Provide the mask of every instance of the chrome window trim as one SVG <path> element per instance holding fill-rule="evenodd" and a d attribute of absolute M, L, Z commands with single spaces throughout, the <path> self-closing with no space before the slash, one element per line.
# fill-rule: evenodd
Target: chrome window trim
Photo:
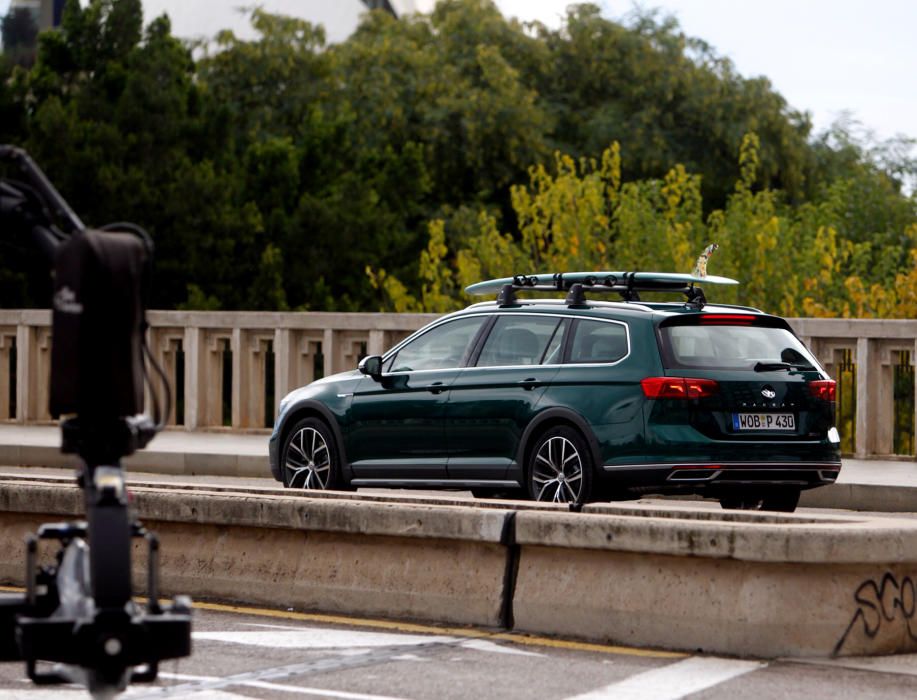
<path fill-rule="evenodd" d="M 630 331 L 628 323 L 615 319 L 606 319 L 597 317 L 545 312 L 511 312 L 494 309 L 487 311 L 483 311 L 456 316 L 452 315 L 442 318 L 419 330 L 388 351 L 383 357 L 383 365 L 396 353 L 403 347 L 414 339 L 445 323 L 471 317 L 510 316 L 518 314 L 524 316 L 543 316 L 564 319 L 575 319 L 616 324 L 624 327 L 627 344 L 627 353 L 619 359 L 612 362 L 592 363 L 566 363 L 522 365 L 506 365 L 482 367 L 470 366 L 423 370 L 405 370 L 386 373 L 384 376 L 393 376 L 421 372 L 450 372 L 469 369 L 484 370 L 529 369 L 538 367 L 547 368 L 574 367 L 613 367 L 627 359 L 632 354 L 632 347 Z"/>

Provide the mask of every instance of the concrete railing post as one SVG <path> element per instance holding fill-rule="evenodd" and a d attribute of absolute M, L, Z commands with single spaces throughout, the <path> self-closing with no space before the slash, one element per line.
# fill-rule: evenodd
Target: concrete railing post
<path fill-rule="evenodd" d="M 865 456 L 873 452 L 875 444 L 875 435 L 871 428 L 869 417 L 875 414 L 877 388 L 874 384 L 875 365 L 873 343 L 867 338 L 858 338 L 856 354 L 857 375 L 856 388 L 857 404 L 856 417 L 856 437 L 855 452 L 857 456 Z"/>
<path fill-rule="evenodd" d="M 265 428 L 266 366 L 267 355 L 274 338 L 274 333 L 250 331 L 234 328 L 232 334 L 233 353 L 232 422 L 233 428 Z"/>
<path fill-rule="evenodd" d="M 11 398 L 11 391 L 16 370 L 12 365 L 13 353 L 16 343 L 17 329 L 14 325 L 0 328 L 0 420 L 5 421 L 15 418 Z"/>
<path fill-rule="evenodd" d="M 176 327 L 150 327 L 148 337 L 148 342 L 151 354 L 154 359 L 161 367 L 167 378 L 172 398 L 170 413 L 166 418 L 167 425 L 176 425 L 178 388 L 177 383 L 185 379 L 177 377 L 178 353 L 184 351 L 186 339 L 184 329 Z M 155 390 L 162 400 L 162 394 L 161 379 L 152 371 L 151 376 Z M 147 389 L 147 408 L 151 411 L 151 398 Z"/>
<path fill-rule="evenodd" d="M 23 324 L 18 326 L 16 339 L 17 355 L 17 422 L 50 421 L 49 404 L 50 358 L 50 328 L 46 325 Z"/>
<path fill-rule="evenodd" d="M 184 411 L 185 415 L 185 427 L 190 430 L 194 430 L 202 426 L 202 419 L 206 416 L 202 415 L 203 401 L 200 388 L 204 371 L 203 331 L 199 328 L 190 326 L 185 328 L 184 339 L 183 343 L 185 351 L 184 377 L 185 389 L 184 395 L 185 399 Z"/>
<path fill-rule="evenodd" d="M 335 373 L 336 339 L 336 332 L 330 328 L 325 328 L 323 335 L 322 345 L 323 361 L 323 376 L 328 376 Z"/>
<path fill-rule="evenodd" d="M 293 332 L 289 329 L 279 328 L 274 331 L 273 343 L 274 355 L 274 372 L 275 404 L 283 396 L 295 387 L 296 370 L 294 363 Z M 274 410 L 276 419 L 276 404 Z"/>
<path fill-rule="evenodd" d="M 227 349 L 232 353 L 234 365 L 239 354 L 233 344 L 233 335 L 231 331 L 209 329 L 205 331 L 206 343 L 204 358 L 203 386 L 198 389 L 204 393 L 202 408 L 203 425 L 215 427 L 223 426 L 225 422 L 224 409 L 226 397 L 224 391 L 225 353 Z M 238 383 L 235 371 L 230 367 L 232 386 L 229 398 L 231 404 L 235 403 L 232 395 L 238 388 Z M 230 423 L 234 406 L 230 405 Z"/>

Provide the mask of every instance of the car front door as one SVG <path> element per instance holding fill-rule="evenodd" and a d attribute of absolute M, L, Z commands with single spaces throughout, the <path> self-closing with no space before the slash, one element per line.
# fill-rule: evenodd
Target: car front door
<path fill-rule="evenodd" d="M 450 479 L 464 481 L 492 481 L 506 478 L 508 468 L 514 463 L 520 439 L 546 387 L 557 373 L 565 333 L 570 321 L 558 316 L 515 313 L 505 313 L 498 316 L 477 356 L 472 358 L 473 365 L 463 369 L 452 383 L 445 412 L 446 437 L 449 449 L 448 471 Z"/>
<path fill-rule="evenodd" d="M 446 480 L 447 453 L 444 432 L 444 413 L 449 389 L 466 361 L 486 319 L 482 314 L 443 321 L 422 331 L 386 357 L 381 378 L 365 377 L 355 387 L 346 439 L 347 455 L 352 467 L 355 485 L 370 485 L 376 481 Z"/>

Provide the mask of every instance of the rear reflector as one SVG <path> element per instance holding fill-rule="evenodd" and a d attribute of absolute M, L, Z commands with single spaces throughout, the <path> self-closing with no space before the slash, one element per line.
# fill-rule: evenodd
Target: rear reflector
<path fill-rule="evenodd" d="M 833 380 L 817 380 L 808 383 L 809 391 L 813 397 L 827 401 L 836 401 L 836 382 Z"/>
<path fill-rule="evenodd" d="M 653 399 L 694 399 L 712 396 L 718 393 L 719 389 L 717 381 L 709 379 L 673 377 L 649 377 L 641 380 L 641 387 L 646 397 Z"/>

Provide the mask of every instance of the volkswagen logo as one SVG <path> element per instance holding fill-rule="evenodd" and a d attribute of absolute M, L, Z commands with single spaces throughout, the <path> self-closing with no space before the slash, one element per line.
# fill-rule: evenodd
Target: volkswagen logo
<path fill-rule="evenodd" d="M 773 399 L 776 395 L 776 391 L 770 386 L 764 386 L 761 391 L 762 396 L 767 399 Z"/>

